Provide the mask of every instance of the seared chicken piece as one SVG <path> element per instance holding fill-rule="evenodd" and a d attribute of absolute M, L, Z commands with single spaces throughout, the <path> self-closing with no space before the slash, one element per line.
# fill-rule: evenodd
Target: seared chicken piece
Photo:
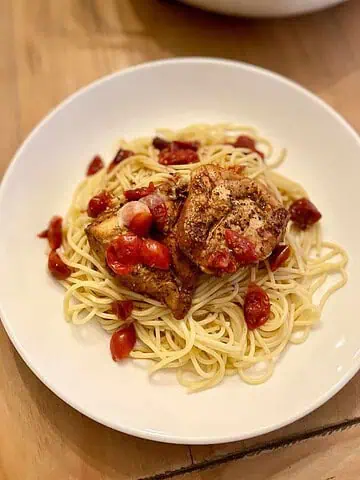
<path fill-rule="evenodd" d="M 183 252 L 205 272 L 221 273 L 234 271 L 242 265 L 238 262 L 240 253 L 229 244 L 226 236 L 230 230 L 231 235 L 241 237 L 241 243 L 252 248 L 252 259 L 250 263 L 266 259 L 283 236 L 289 217 L 288 212 L 266 187 L 256 181 L 252 180 L 233 169 L 226 169 L 212 165 L 200 166 L 193 173 L 189 188 L 189 193 L 178 222 L 177 229 L 179 246 Z M 221 258 L 217 271 L 210 259 L 214 259 L 214 255 L 232 255 L 227 258 L 228 265 Z"/>
<path fill-rule="evenodd" d="M 188 193 L 188 184 L 175 181 L 174 184 L 166 183 L 159 185 L 157 192 L 164 198 L 167 209 L 168 215 L 167 221 L 163 231 L 165 235 L 162 240 L 165 245 L 169 248 L 172 259 L 172 266 L 176 274 L 180 279 L 184 288 L 192 293 L 196 282 L 198 271 L 197 267 L 179 248 L 177 236 L 177 222 Z"/>
<path fill-rule="evenodd" d="M 167 212 L 167 220 L 164 226 L 163 231 L 165 235 L 171 232 L 179 217 L 181 210 L 186 199 L 188 194 L 188 184 L 181 181 L 177 178 L 174 178 L 173 182 L 165 183 L 161 184 L 156 187 L 155 193 L 160 195 L 163 199 L 165 203 Z"/>
<path fill-rule="evenodd" d="M 131 273 L 124 275 L 115 275 L 116 281 L 133 291 L 153 298 L 167 305 L 177 319 L 182 319 L 190 308 L 197 275 L 197 267 L 191 263 L 189 259 L 182 254 L 178 247 L 175 232 L 175 227 L 182 204 L 183 198 L 175 185 L 163 184 L 154 192 L 162 197 L 166 204 L 167 214 L 164 230 L 168 235 L 164 234 L 160 240 L 168 247 L 172 258 L 170 270 L 162 270 L 142 265 L 135 265 Z M 106 264 L 105 257 L 106 249 L 115 238 L 121 234 L 128 233 L 127 228 L 119 224 L 118 208 L 107 211 L 96 219 L 85 229 L 91 249 L 98 256 L 102 263 Z"/>

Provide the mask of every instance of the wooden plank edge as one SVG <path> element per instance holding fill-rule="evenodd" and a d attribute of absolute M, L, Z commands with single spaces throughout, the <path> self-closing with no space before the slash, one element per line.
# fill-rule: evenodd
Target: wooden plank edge
<path fill-rule="evenodd" d="M 193 457 L 191 451 L 191 447 L 189 447 L 192 465 L 182 467 L 171 471 L 167 471 L 160 474 L 140 478 L 137 480 L 167 480 L 178 476 L 203 470 L 241 459 L 245 457 L 254 456 L 264 452 L 270 452 L 278 449 L 285 448 L 312 438 L 330 435 L 351 428 L 360 426 L 360 416 L 354 418 L 299 434 L 290 435 L 281 439 L 262 444 L 255 447 L 251 447 L 243 450 L 221 455 L 211 459 L 198 462 L 193 462 Z"/>

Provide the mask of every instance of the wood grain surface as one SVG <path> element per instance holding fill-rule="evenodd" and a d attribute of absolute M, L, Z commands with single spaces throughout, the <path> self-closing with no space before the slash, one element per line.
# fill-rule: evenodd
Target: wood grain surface
<path fill-rule="evenodd" d="M 352 0 L 338 7 L 316 14 L 292 19 L 259 21 L 221 17 L 190 8 L 173 1 L 144 0 L 0 0 L 0 95 L 2 110 L 0 121 L 0 173 L 4 172 L 15 150 L 40 119 L 59 102 L 80 87 L 103 75 L 131 65 L 154 59 L 194 55 L 224 57 L 246 61 L 281 73 L 303 84 L 326 100 L 360 131 L 360 1 Z M 177 478 L 186 480 L 239 479 L 354 480 L 360 478 L 360 402 L 360 375 L 356 376 L 339 394 L 311 415 L 285 428 L 264 436 L 242 442 L 208 447 L 193 447 L 164 445 L 129 437 L 97 424 L 78 413 L 57 398 L 28 369 L 13 348 L 2 327 L 0 333 L 1 360 L 0 365 L 0 480 L 62 479 L 89 480 Z"/>

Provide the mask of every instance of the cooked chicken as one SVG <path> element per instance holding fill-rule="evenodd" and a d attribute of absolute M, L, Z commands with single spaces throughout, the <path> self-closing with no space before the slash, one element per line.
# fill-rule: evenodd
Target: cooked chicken
<path fill-rule="evenodd" d="M 161 194 L 165 200 L 168 215 L 166 224 L 164 230 L 165 235 L 162 241 L 169 248 L 172 258 L 172 265 L 176 274 L 180 279 L 184 288 L 192 293 L 195 286 L 198 271 L 197 267 L 181 250 L 178 245 L 177 224 L 180 214 L 188 193 L 188 184 L 175 180 L 173 184 L 165 183 L 161 185 L 157 188 L 157 192 Z"/>
<path fill-rule="evenodd" d="M 156 189 L 156 193 L 161 195 L 160 196 L 164 199 L 166 207 L 167 213 L 167 220 L 164 226 L 163 230 L 166 235 L 171 232 L 179 217 L 181 210 L 186 199 L 188 194 L 188 184 L 183 182 L 176 177 L 173 182 L 160 184 Z"/>
<path fill-rule="evenodd" d="M 130 274 L 122 275 L 115 275 L 116 281 L 133 291 L 153 298 L 167 305 L 177 319 L 183 318 L 191 305 L 192 297 L 197 275 L 197 268 L 178 248 L 175 231 L 177 221 L 183 201 L 182 190 L 178 185 L 162 184 L 152 195 L 161 195 L 166 205 L 166 221 L 163 228 L 165 233 L 161 235 L 160 241 L 168 247 L 171 255 L 171 265 L 169 270 L 163 270 L 139 264 L 134 266 Z M 101 261 L 105 264 L 105 253 L 107 248 L 113 240 L 121 234 L 127 233 L 128 229 L 119 223 L 118 213 L 121 207 L 107 211 L 96 219 L 86 228 L 86 232 L 91 250 L 95 252 Z"/>
<path fill-rule="evenodd" d="M 222 168 L 218 166 L 209 165 L 201 167 L 194 171 L 189 188 L 189 194 L 182 210 L 177 228 L 179 245 L 182 251 L 205 272 L 213 272 L 217 273 L 232 272 L 246 263 L 241 262 L 242 254 L 239 250 L 243 247 L 250 250 L 249 263 L 262 260 L 268 257 L 284 234 L 288 219 L 288 212 L 272 194 L 260 183 L 240 174 L 234 170 Z M 238 248 L 234 245 L 240 237 Z M 230 242 L 232 236 L 236 236 L 234 242 Z"/>

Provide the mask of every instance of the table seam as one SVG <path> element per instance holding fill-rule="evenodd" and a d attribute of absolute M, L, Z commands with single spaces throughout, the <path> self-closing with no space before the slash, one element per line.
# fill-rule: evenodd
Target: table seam
<path fill-rule="evenodd" d="M 165 480 L 182 475 L 199 471 L 211 468 L 247 457 L 254 456 L 264 452 L 269 452 L 294 445 L 309 439 L 331 435 L 353 427 L 358 427 L 360 424 L 360 417 L 356 417 L 344 421 L 326 426 L 306 432 L 287 436 L 281 439 L 258 445 L 258 446 L 248 448 L 242 451 L 232 452 L 210 459 L 198 462 L 194 462 L 191 454 L 192 464 L 181 468 L 149 476 L 139 478 L 138 480 Z"/>

